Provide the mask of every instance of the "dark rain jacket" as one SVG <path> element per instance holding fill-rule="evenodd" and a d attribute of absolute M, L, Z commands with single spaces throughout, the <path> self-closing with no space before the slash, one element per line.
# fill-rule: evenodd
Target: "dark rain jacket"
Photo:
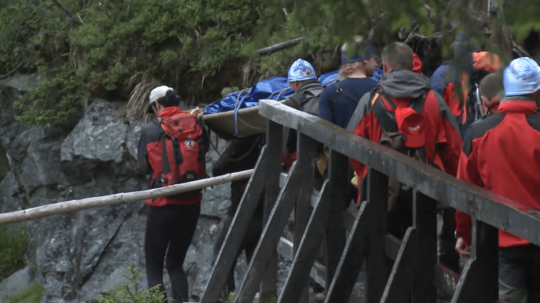
<path fill-rule="evenodd" d="M 247 170 L 255 168 L 263 145 L 264 145 L 264 137 L 261 135 L 256 135 L 243 138 L 236 138 L 231 141 L 219 159 L 213 164 L 212 173 L 214 177 Z M 228 211 L 230 216 L 234 216 L 250 179 L 243 179 L 231 182 L 231 200 L 232 204 Z M 262 217 L 264 194 L 260 199 L 255 216 Z"/>
<path fill-rule="evenodd" d="M 465 138 L 461 155 L 457 177 L 470 183 L 489 190 L 521 204 L 512 206 L 524 210 L 528 208 L 540 209 L 540 117 L 535 100 L 525 97 L 509 97 L 502 101 L 498 109 L 498 113 L 488 117 L 472 125 Z M 471 217 L 464 213 L 457 210 L 456 215 L 456 233 L 464 239 L 466 243 L 471 244 Z M 499 230 L 499 247 L 506 247 L 530 244 L 527 240 L 522 239 L 503 230 Z"/>
<path fill-rule="evenodd" d="M 424 147 L 427 159 L 433 159 L 433 165 L 453 176 L 456 176 L 461 146 L 462 142 L 459 133 L 457 123 L 450 110 L 440 96 L 431 90 L 428 78 L 408 70 L 396 70 L 384 76 L 373 91 L 364 95 L 360 101 L 348 127 L 348 130 L 359 136 L 378 143 L 384 134 L 373 111 L 373 105 L 377 98 L 377 90 L 382 90 L 391 97 L 398 108 L 408 107 L 412 99 L 426 95 L 426 100 L 421 113 L 425 123 L 425 143 Z M 349 159 L 361 181 L 367 174 L 367 166 L 353 159 Z M 386 111 L 393 113 L 394 109 L 382 98 Z"/>
<path fill-rule="evenodd" d="M 319 98 L 323 90 L 323 86 L 316 80 L 311 80 L 302 86 L 299 91 L 285 100 L 284 104 L 296 109 L 313 115 L 318 116 Z M 296 152 L 296 148 L 297 140 L 296 131 L 287 129 L 285 129 L 284 150 L 287 155 L 290 155 Z"/>

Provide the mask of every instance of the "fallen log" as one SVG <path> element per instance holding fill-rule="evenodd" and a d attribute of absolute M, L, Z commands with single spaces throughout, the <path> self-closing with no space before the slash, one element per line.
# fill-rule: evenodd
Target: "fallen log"
<path fill-rule="evenodd" d="M 18 211 L 0 214 L 0 225 L 10 224 L 20 222 L 37 219 L 49 216 L 78 211 L 93 208 L 120 204 L 173 195 L 200 189 L 207 187 L 235 181 L 248 178 L 252 175 L 253 169 L 244 171 L 181 184 L 160 188 L 128 193 L 121 193 L 110 195 L 56 203 L 27 209 Z"/>

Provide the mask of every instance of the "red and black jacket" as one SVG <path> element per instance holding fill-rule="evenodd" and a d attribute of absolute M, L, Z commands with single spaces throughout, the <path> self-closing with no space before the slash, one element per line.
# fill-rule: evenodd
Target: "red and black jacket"
<path fill-rule="evenodd" d="M 525 97 L 509 97 L 500 102 L 499 113 L 488 117 L 472 125 L 465 138 L 458 169 L 458 178 L 501 195 L 514 201 L 525 207 L 540 209 L 540 117 L 535 100 Z M 466 243 L 471 244 L 471 217 L 457 210 L 456 214 L 457 234 L 464 239 Z M 506 247 L 529 244 L 529 242 L 500 229 L 499 234 L 499 247 Z"/>
<path fill-rule="evenodd" d="M 160 118 L 167 118 L 182 111 L 177 107 L 168 107 L 158 116 L 158 118 L 145 125 L 142 130 L 138 148 L 138 159 L 141 169 L 144 174 L 151 174 L 152 180 L 156 180 L 157 176 L 160 176 L 162 167 L 161 158 L 163 145 L 161 140 L 166 135 L 160 123 Z M 198 203 L 202 200 L 202 194 L 200 193 L 194 195 L 185 197 L 161 197 L 154 199 L 145 200 L 149 205 L 159 207 L 167 205 L 190 205 Z M 151 188 L 158 187 L 154 184 L 151 184 Z M 203 140 L 207 141 L 206 134 L 202 135 L 206 138 Z"/>

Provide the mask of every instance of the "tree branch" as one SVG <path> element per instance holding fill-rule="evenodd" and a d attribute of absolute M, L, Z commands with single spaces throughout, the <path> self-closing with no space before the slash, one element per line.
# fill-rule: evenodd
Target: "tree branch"
<path fill-rule="evenodd" d="M 81 24 L 85 24 L 84 23 L 78 14 L 76 15 L 64 4 L 59 0 L 52 0 L 55 4 L 63 10 L 64 10 L 69 17 L 76 20 Z"/>
<path fill-rule="evenodd" d="M 303 40 L 307 38 L 308 37 L 301 37 L 292 40 L 280 43 L 264 48 L 260 49 L 257 51 L 260 57 L 261 56 L 268 55 L 281 50 L 297 45 Z"/>

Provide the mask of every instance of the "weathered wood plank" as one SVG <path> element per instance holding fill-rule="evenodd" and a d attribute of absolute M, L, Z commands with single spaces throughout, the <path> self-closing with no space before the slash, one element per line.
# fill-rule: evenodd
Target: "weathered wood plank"
<path fill-rule="evenodd" d="M 332 281 L 344 249 L 346 244 L 346 231 L 343 222 L 342 215 L 349 204 L 350 204 L 349 197 L 345 196 L 347 192 L 347 187 L 350 186 L 350 180 L 347 180 L 347 174 L 345 173 L 348 169 L 349 162 L 347 157 L 330 149 L 329 158 L 329 179 L 333 181 L 332 199 L 333 201 L 330 206 L 330 210 L 327 234 L 326 239 L 326 257 L 327 281 Z"/>
<path fill-rule="evenodd" d="M 295 210 L 295 226 L 294 249 L 295 255 L 297 254 L 303 237 L 311 217 L 312 210 L 311 205 L 311 196 L 313 189 L 313 185 L 315 162 L 315 155 L 316 141 L 298 131 L 297 134 L 297 146 L 298 166 L 302 173 L 302 178 L 299 179 L 297 200 Z M 309 289 L 306 283 L 304 285 L 301 292 L 299 288 L 295 291 L 302 294 L 294 303 L 308 303 L 308 297 Z M 304 277 L 304 278 L 307 283 L 309 274 Z"/>
<path fill-rule="evenodd" d="M 328 289 L 325 303 L 343 303 L 347 302 L 352 292 L 354 285 L 362 267 L 364 261 L 369 239 L 368 235 L 373 234 L 372 226 L 378 226 L 383 223 L 375 221 L 380 220 L 382 215 L 380 215 L 381 204 L 386 204 L 387 193 L 388 177 L 370 168 L 368 176 L 369 182 L 368 187 L 379 188 L 381 190 L 372 190 L 368 193 L 369 197 L 368 202 L 362 203 L 360 210 L 351 231 L 341 258 L 336 270 L 334 278 Z M 382 258 L 383 262 L 385 257 L 384 250 L 384 232 L 381 241 L 382 245 L 378 253 L 378 257 L 372 257 L 373 264 L 381 267 L 372 269 L 371 293 L 375 298 L 378 292 L 379 301 L 382 294 L 386 280 L 385 263 L 380 266 L 378 260 Z M 373 279 L 377 278 L 375 270 L 384 271 L 384 281 L 374 281 Z M 385 226 L 379 228 L 377 234 L 385 231 Z M 381 203 L 381 198 L 385 201 Z"/>
<path fill-rule="evenodd" d="M 261 151 L 255 171 L 248 184 L 237 211 L 234 217 L 214 265 L 213 270 L 201 299 L 201 303 L 215 303 L 218 299 L 225 283 L 228 274 L 232 266 L 236 253 L 239 249 L 249 224 L 257 206 L 253 201 L 258 201 L 263 193 L 265 182 L 267 175 L 265 170 L 259 168 L 266 168 L 268 159 L 268 152 L 265 146 Z"/>
<path fill-rule="evenodd" d="M 93 208 L 134 202 L 187 192 L 207 187 L 221 184 L 248 178 L 252 175 L 254 170 L 244 171 L 196 181 L 159 188 L 135 192 L 117 194 L 83 199 L 56 203 L 27 209 L 18 211 L 0 214 L 0 225 L 9 224 L 37 219 L 49 216 L 73 212 Z"/>
<path fill-rule="evenodd" d="M 268 149 L 268 157 L 269 157 L 266 168 L 267 174 L 265 190 L 265 200 L 263 226 L 267 223 L 280 191 L 281 158 L 283 137 L 283 126 L 268 119 L 267 126 L 266 140 Z M 272 298 L 277 296 L 277 273 L 278 263 L 277 254 L 274 254 L 268 265 L 268 269 L 265 274 L 260 286 L 260 301 L 263 302 L 270 300 Z"/>
<path fill-rule="evenodd" d="M 298 162 L 295 162 L 291 168 L 285 185 L 281 190 L 276 204 L 273 209 L 268 221 L 263 230 L 263 232 L 248 268 L 247 274 L 235 299 L 235 303 L 252 303 L 258 288 L 258 285 L 261 281 L 270 261 L 276 253 L 276 248 L 287 221 L 296 201 L 299 178 L 303 177 L 302 172 L 297 167 Z"/>
<path fill-rule="evenodd" d="M 415 271 L 415 280 L 413 294 L 413 302 L 418 303 L 436 303 L 437 297 L 437 290 L 435 284 L 435 276 L 437 264 L 437 202 L 417 191 L 414 191 L 413 198 L 413 203 L 414 225 L 418 233 L 417 262 L 417 268 Z"/>
<path fill-rule="evenodd" d="M 283 303 L 295 303 L 299 302 L 304 294 L 300 290 L 305 289 L 309 280 L 309 273 L 317 257 L 320 245 L 321 245 L 326 234 L 328 224 L 330 204 L 332 203 L 332 184 L 327 179 L 323 186 L 319 200 L 310 219 L 305 233 L 302 238 L 296 253 L 283 290 L 279 298 L 278 302 Z"/>
<path fill-rule="evenodd" d="M 496 302 L 498 298 L 498 230 L 487 224 L 477 220 L 473 217 L 472 221 L 473 243 L 471 253 L 471 258 L 467 262 L 457 286 L 454 296 L 451 303 L 489 303 Z"/>
<path fill-rule="evenodd" d="M 415 273 L 414 271 L 419 257 L 418 252 L 418 233 L 416 229 L 410 226 L 407 231 L 404 238 L 403 243 L 396 259 L 381 300 L 380 303 L 405 303 L 409 302 L 413 288 Z"/>
<path fill-rule="evenodd" d="M 366 259 L 366 297 L 368 303 L 376 302 L 380 302 L 388 279 L 387 264 L 388 260 L 385 253 L 386 247 L 385 241 L 387 232 L 388 189 L 388 176 L 370 167 L 368 171 L 368 196 L 367 198 L 370 203 L 375 203 L 372 222 L 369 228 L 369 244 L 368 253 Z"/>

